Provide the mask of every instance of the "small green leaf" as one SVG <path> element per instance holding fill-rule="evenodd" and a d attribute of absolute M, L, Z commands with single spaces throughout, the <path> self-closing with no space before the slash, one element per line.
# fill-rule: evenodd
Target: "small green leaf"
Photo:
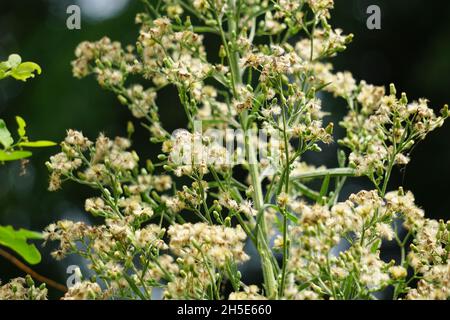
<path fill-rule="evenodd" d="M 298 218 L 294 215 L 291 213 L 287 211 L 285 213 L 287 218 L 291 221 L 295 223 L 296 225 L 298 222 Z"/>
<path fill-rule="evenodd" d="M 5 246 L 13 250 L 17 253 L 22 257 L 30 264 L 38 264 L 41 260 L 41 255 L 34 244 L 26 243 L 30 239 L 41 239 L 43 238 L 42 234 L 24 229 L 14 230 L 12 226 L 0 226 L 0 244 Z"/>
<path fill-rule="evenodd" d="M 330 175 L 326 175 L 323 181 L 320 191 L 320 198 L 325 197 L 328 192 L 329 185 L 330 181 Z"/>
<path fill-rule="evenodd" d="M 20 116 L 16 116 L 16 121 L 18 125 L 18 129 L 17 131 L 20 137 L 24 137 L 26 134 L 26 124 L 25 120 L 21 117 Z"/>
<path fill-rule="evenodd" d="M 23 159 L 32 156 L 32 152 L 28 151 L 18 151 L 8 152 L 1 150 L 0 151 L 0 161 L 13 161 Z"/>
<path fill-rule="evenodd" d="M 56 144 L 55 142 L 44 140 L 38 140 L 40 141 L 28 142 L 23 142 L 19 143 L 19 146 L 24 147 L 38 148 L 39 147 L 48 147 L 55 146 Z"/>
<path fill-rule="evenodd" d="M 339 165 L 340 168 L 345 167 L 346 161 L 346 155 L 344 151 L 340 149 L 339 149 L 337 153 L 337 157 Z"/>
<path fill-rule="evenodd" d="M 372 245 L 370 250 L 372 254 L 373 253 L 376 253 L 379 249 L 381 245 L 382 241 L 381 239 L 377 239 Z"/>
<path fill-rule="evenodd" d="M 17 67 L 12 70 L 11 73 L 12 77 L 13 77 L 18 80 L 25 81 L 29 78 L 34 78 L 35 76 L 34 71 L 35 73 L 36 70 L 37 74 L 41 74 L 41 70 L 40 66 L 35 63 L 31 62 L 24 62 Z"/>
<path fill-rule="evenodd" d="M 0 119 L 0 144 L 2 144 L 5 149 L 10 147 L 13 143 L 14 141 L 12 137 L 10 132 L 7 127 L 6 124 L 3 119 Z"/>

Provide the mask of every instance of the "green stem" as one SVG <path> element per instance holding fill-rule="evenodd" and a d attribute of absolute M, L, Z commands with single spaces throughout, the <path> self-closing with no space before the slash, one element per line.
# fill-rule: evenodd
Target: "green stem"
<path fill-rule="evenodd" d="M 219 33 L 216 28 L 205 26 L 191 26 L 193 32 L 198 33 L 210 33 L 214 34 L 219 35 Z M 185 28 L 181 26 L 173 25 L 172 27 L 174 31 L 181 31 L 185 30 Z"/>
<path fill-rule="evenodd" d="M 236 84 L 239 82 L 239 70 L 237 64 L 233 59 L 224 30 L 223 29 L 222 22 L 220 18 L 216 16 L 216 20 L 218 24 L 219 28 L 219 32 L 226 52 L 231 74 L 231 82 L 233 94 L 235 96 L 237 96 Z"/>
<path fill-rule="evenodd" d="M 160 14 L 153 6 L 148 0 L 142 0 L 142 1 L 147 7 L 154 16 L 156 18 L 160 16 Z"/>
<path fill-rule="evenodd" d="M 393 166 L 394 161 L 390 161 L 386 173 L 384 180 L 383 185 L 381 192 L 381 195 L 383 198 L 386 193 L 389 180 L 392 172 Z M 394 157 L 395 159 L 395 156 Z"/>
<path fill-rule="evenodd" d="M 288 249 L 287 232 L 288 224 L 287 217 L 287 213 L 285 209 L 282 210 L 283 218 L 283 252 L 282 269 L 279 290 L 279 296 L 283 296 L 286 278 L 286 274 L 288 258 Z M 283 132 L 285 147 L 286 166 L 285 183 L 285 190 L 286 194 L 289 194 L 289 175 L 290 171 L 289 166 L 290 166 L 288 145 L 289 143 L 287 135 L 286 118 L 286 114 L 287 110 L 282 111 L 283 128 Z"/>
<path fill-rule="evenodd" d="M 258 246 L 257 248 L 261 255 L 265 257 L 265 259 L 261 259 L 262 266 L 266 288 L 268 296 L 272 298 L 276 297 L 277 294 L 275 273 L 271 263 L 266 263 L 269 261 L 269 257 L 274 255 L 267 244 L 267 230 L 266 219 L 264 215 L 264 200 L 259 173 L 258 165 L 256 161 L 256 154 L 253 145 L 250 141 L 248 132 L 246 132 L 244 140 L 245 142 L 246 157 L 248 161 L 251 180 L 254 191 L 253 197 L 255 208 L 259 212 L 262 210 L 259 228 L 257 235 L 258 235 Z M 243 123 L 245 123 L 246 119 L 245 113 L 241 113 Z M 259 245 L 259 241 L 263 241 L 263 245 Z"/>
<path fill-rule="evenodd" d="M 356 175 L 356 170 L 355 170 L 351 168 L 335 168 L 333 169 L 325 169 L 315 170 L 291 176 L 291 179 L 295 180 L 310 179 L 322 178 L 327 176 L 334 177 L 355 177 Z"/>
<path fill-rule="evenodd" d="M 264 212 L 257 233 L 258 243 L 257 249 L 260 251 L 265 284 L 267 292 L 269 297 L 273 298 L 277 296 L 276 283 L 276 279 L 273 267 L 269 257 L 274 257 L 267 243 L 267 229 Z M 250 143 L 248 134 L 246 132 L 245 137 L 245 149 L 246 155 L 249 165 L 249 171 L 254 191 L 253 199 L 255 204 L 255 209 L 259 211 L 264 207 L 264 200 L 258 166 L 256 162 L 256 155 L 252 144 Z M 242 83 L 241 75 L 238 64 L 239 58 L 238 52 L 234 50 L 231 52 L 227 37 L 222 25 L 222 19 L 216 14 L 215 18 L 218 24 L 220 35 L 226 52 L 231 74 L 231 82 L 233 95 L 237 98 L 237 85 Z M 230 39 L 236 35 L 237 31 L 237 21 L 232 21 L 228 16 L 228 36 Z M 247 118 L 247 112 L 241 112 L 241 122 L 244 130 L 248 129 Z M 229 0 L 230 12 L 234 12 L 235 6 L 235 1 Z M 233 47 L 235 47 L 235 39 L 232 39 Z M 263 241 L 262 246 L 259 242 Z"/>

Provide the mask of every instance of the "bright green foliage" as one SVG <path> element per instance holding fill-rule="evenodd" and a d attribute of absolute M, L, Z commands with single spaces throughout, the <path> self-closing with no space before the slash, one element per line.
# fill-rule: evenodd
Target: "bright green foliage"
<path fill-rule="evenodd" d="M 9 161 L 21 160 L 31 156 L 33 152 L 23 150 L 24 147 L 33 148 L 55 146 L 54 142 L 44 140 L 40 141 L 29 141 L 26 132 L 26 122 L 22 117 L 16 116 L 18 140 L 15 141 L 4 120 L 0 118 L 0 164 Z M 35 245 L 26 242 L 30 239 L 42 239 L 42 234 L 23 229 L 16 231 L 10 226 L 0 226 L 0 244 L 14 250 L 30 264 L 38 264 L 41 260 L 41 256 Z M 26 62 L 22 63 L 21 57 L 16 54 L 11 54 L 6 62 L 0 62 L 0 79 L 10 76 L 18 80 L 24 81 L 35 76 L 34 72 L 41 73 L 41 68 L 36 63 L 30 62 Z"/>
<path fill-rule="evenodd" d="M 49 147 L 57 145 L 54 142 L 46 140 L 38 140 L 40 141 L 24 142 L 19 143 L 19 146 L 24 147 L 36 148 L 43 147 Z"/>
<path fill-rule="evenodd" d="M 6 149 L 10 147 L 12 145 L 14 141 L 11 135 L 11 134 L 7 128 L 6 124 L 3 119 L 0 119 L 0 144 Z"/>
<path fill-rule="evenodd" d="M 30 148 L 48 147 L 56 145 L 54 142 L 46 140 L 30 141 L 29 140 L 26 134 L 26 123 L 24 119 L 17 115 L 16 120 L 18 127 L 17 131 L 19 138 L 16 142 L 14 140 L 4 121 L 0 118 L 0 145 L 3 146 L 3 150 L 0 148 L 0 162 L 13 161 L 22 159 L 30 157 L 33 154 L 29 151 L 25 151 L 21 149 L 25 147 Z"/>
<path fill-rule="evenodd" d="M 23 62 L 20 56 L 16 54 L 11 54 L 7 61 L 0 62 L 0 79 L 2 79 L 10 76 L 18 80 L 25 81 L 29 78 L 35 78 L 35 71 L 37 74 L 41 74 L 41 69 L 39 65 L 33 62 Z"/>
<path fill-rule="evenodd" d="M 24 137 L 26 134 L 26 124 L 25 120 L 21 117 L 20 116 L 16 116 L 16 121 L 18 125 L 18 131 L 17 129 L 18 134 L 20 137 Z"/>
<path fill-rule="evenodd" d="M 0 244 L 9 248 L 16 252 L 30 264 L 38 264 L 41 260 L 41 255 L 34 244 L 29 244 L 27 241 L 31 239 L 43 239 L 42 234 L 37 232 L 31 231 L 24 229 L 15 230 L 10 226 L 0 226 Z"/>
<path fill-rule="evenodd" d="M 10 161 L 14 161 L 24 159 L 29 157 L 33 154 L 31 152 L 27 151 L 18 151 L 8 152 L 1 150 L 0 151 L 0 160 L 1 162 Z"/>
<path fill-rule="evenodd" d="M 15 142 L 4 120 L 0 118 L 0 148 L 0 164 L 7 161 L 12 161 L 24 159 L 29 157 L 33 154 L 31 152 L 22 150 L 23 147 L 33 148 L 55 146 L 54 142 L 44 140 L 40 141 L 30 141 L 26 135 L 26 122 L 22 117 L 16 116 L 17 127 L 17 132 L 19 139 Z M 32 62 L 23 62 L 20 56 L 16 54 L 11 54 L 7 61 L 0 62 L 0 80 L 9 76 L 10 76 L 18 80 L 25 81 L 29 78 L 34 78 L 35 74 L 35 70 L 39 75 L 41 72 L 40 66 Z"/>

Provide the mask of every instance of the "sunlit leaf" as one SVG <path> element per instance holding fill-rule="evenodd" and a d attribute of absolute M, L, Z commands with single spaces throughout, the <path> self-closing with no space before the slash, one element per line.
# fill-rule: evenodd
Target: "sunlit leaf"
<path fill-rule="evenodd" d="M 326 175 L 324 179 L 319 193 L 319 202 L 323 202 L 324 201 L 324 197 L 327 195 L 329 187 L 330 179 L 330 175 Z"/>
<path fill-rule="evenodd" d="M 294 215 L 291 213 L 286 211 L 286 215 L 289 220 L 295 223 L 298 223 L 298 218 Z"/>
<path fill-rule="evenodd" d="M 2 144 L 4 148 L 6 148 L 10 147 L 13 143 L 14 141 L 12 137 L 10 132 L 7 127 L 6 124 L 3 119 L 0 119 L 0 144 Z"/>
<path fill-rule="evenodd" d="M 1 150 L 0 151 L 0 161 L 13 161 L 23 159 L 32 156 L 32 152 L 28 151 L 18 151 L 8 152 Z"/>
<path fill-rule="evenodd" d="M 20 116 L 16 116 L 16 121 L 18 125 L 18 129 L 17 131 L 20 137 L 24 137 L 26 134 L 26 124 L 25 120 L 21 117 Z"/>
<path fill-rule="evenodd" d="M 28 142 L 23 142 L 19 143 L 19 146 L 24 147 L 29 147 L 33 148 L 42 147 L 48 147 L 55 146 L 56 144 L 55 142 L 44 140 L 38 140 L 40 141 Z"/>
<path fill-rule="evenodd" d="M 381 243 L 382 243 L 381 239 L 377 239 L 372 245 L 370 249 L 371 253 L 376 253 L 379 249 L 381 247 Z"/>
<path fill-rule="evenodd" d="M 41 239 L 43 238 L 42 234 L 24 229 L 14 230 L 12 226 L 0 226 L 0 244 L 9 248 L 13 250 L 17 253 L 23 258 L 30 264 L 38 264 L 41 260 L 41 255 L 34 244 L 29 244 L 27 241 L 31 239 Z"/>
<path fill-rule="evenodd" d="M 25 62 L 23 63 L 22 63 L 11 71 L 11 76 L 18 80 L 25 81 L 29 78 L 34 78 L 35 76 L 34 72 L 37 72 L 37 74 L 41 74 L 41 69 L 39 65 L 35 63 L 31 62 Z"/>

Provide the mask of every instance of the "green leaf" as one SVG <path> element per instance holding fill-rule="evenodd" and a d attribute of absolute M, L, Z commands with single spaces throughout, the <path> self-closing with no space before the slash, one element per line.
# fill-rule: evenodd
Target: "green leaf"
<path fill-rule="evenodd" d="M 373 253 L 376 253 L 379 249 L 382 243 L 382 240 L 381 239 L 377 239 L 372 245 L 370 250 L 372 254 Z"/>
<path fill-rule="evenodd" d="M 44 140 L 38 140 L 40 141 L 28 142 L 23 142 L 19 143 L 19 146 L 24 147 L 38 148 L 39 147 L 48 147 L 55 146 L 56 144 L 55 142 Z"/>
<path fill-rule="evenodd" d="M 295 223 L 296 224 L 298 224 L 298 218 L 294 215 L 291 213 L 287 211 L 285 213 L 287 218 L 291 221 Z"/>
<path fill-rule="evenodd" d="M 40 66 L 35 63 L 31 62 L 25 62 L 14 68 L 11 72 L 11 76 L 18 80 L 25 81 L 29 78 L 34 78 L 35 76 L 34 71 L 35 73 L 36 70 L 37 74 L 41 74 L 41 70 Z"/>
<path fill-rule="evenodd" d="M 38 264 L 41 260 L 41 255 L 34 244 L 26 243 L 30 239 L 41 239 L 43 238 L 42 234 L 24 229 L 14 230 L 12 226 L 0 226 L 0 244 L 5 246 L 13 250 L 17 253 L 23 258 L 30 264 Z"/>
<path fill-rule="evenodd" d="M 17 131 L 20 137 L 24 137 L 26 134 L 26 124 L 25 120 L 21 117 L 20 116 L 16 116 L 16 121 L 18 125 L 18 129 Z"/>
<path fill-rule="evenodd" d="M 0 161 L 13 161 L 22 159 L 30 157 L 32 154 L 32 152 L 26 151 L 18 151 L 8 152 L 1 150 L 0 151 Z"/>
<path fill-rule="evenodd" d="M 10 147 L 13 143 L 14 141 L 12 137 L 10 132 L 7 127 L 6 124 L 3 119 L 0 119 L 0 144 L 2 144 L 3 145 L 5 149 Z"/>
<path fill-rule="evenodd" d="M 323 202 L 323 198 L 327 195 L 330 181 L 330 175 L 326 175 L 324 179 L 320 190 L 319 197 L 319 201 L 322 202 Z"/>

